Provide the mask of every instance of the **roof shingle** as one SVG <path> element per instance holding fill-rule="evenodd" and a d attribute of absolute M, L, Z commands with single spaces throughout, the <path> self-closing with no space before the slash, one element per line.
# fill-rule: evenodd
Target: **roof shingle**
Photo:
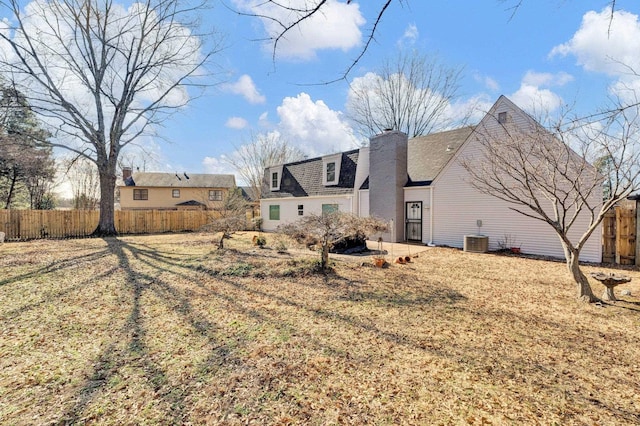
<path fill-rule="evenodd" d="M 126 186 L 151 187 L 165 187 L 188 188 L 232 188 L 236 186 L 235 181 L 235 176 L 230 174 L 180 174 L 168 173 L 146 172 L 133 173 L 132 178 L 125 182 Z"/>

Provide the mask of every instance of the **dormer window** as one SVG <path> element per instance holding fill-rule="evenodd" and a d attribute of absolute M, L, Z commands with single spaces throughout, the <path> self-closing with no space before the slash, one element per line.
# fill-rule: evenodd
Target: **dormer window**
<path fill-rule="evenodd" d="M 269 186 L 271 191 L 279 191 L 282 177 L 283 170 L 283 166 L 278 166 L 274 167 L 270 167 L 268 175 L 269 179 Z"/>
<path fill-rule="evenodd" d="M 342 160 L 342 154 L 338 154 L 329 156 L 323 158 L 323 185 L 328 186 L 333 185 L 337 185 L 339 181 L 341 160 Z"/>
<path fill-rule="evenodd" d="M 326 168 L 326 179 L 327 183 L 331 183 L 335 181 L 336 179 L 335 168 L 335 163 L 333 162 L 331 163 L 327 163 Z"/>

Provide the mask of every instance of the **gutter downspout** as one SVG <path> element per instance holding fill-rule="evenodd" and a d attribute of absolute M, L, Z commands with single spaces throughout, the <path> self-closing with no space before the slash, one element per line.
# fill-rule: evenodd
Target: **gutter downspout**
<path fill-rule="evenodd" d="M 430 188 L 430 239 L 429 243 L 427 245 L 434 248 L 435 244 L 433 242 L 433 220 L 434 210 L 433 197 L 434 187 L 433 184 Z"/>

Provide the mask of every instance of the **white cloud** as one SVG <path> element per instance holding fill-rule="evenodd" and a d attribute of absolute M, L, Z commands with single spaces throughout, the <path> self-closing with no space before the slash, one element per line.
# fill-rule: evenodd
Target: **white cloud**
<path fill-rule="evenodd" d="M 536 86 L 523 83 L 519 89 L 514 93 L 509 98 L 520 107 L 530 113 L 539 112 L 549 112 L 554 111 L 560 107 L 563 102 L 560 96 L 548 89 L 543 89 Z"/>
<path fill-rule="evenodd" d="M 404 33 L 403 38 L 413 40 L 415 41 L 419 36 L 419 32 L 417 26 L 414 24 L 409 24 Z"/>
<path fill-rule="evenodd" d="M 590 11 L 585 14 L 580 27 L 569 41 L 553 48 L 549 56 L 574 56 L 581 67 L 588 71 L 605 74 L 617 80 L 610 85 L 610 92 L 623 98 L 633 96 L 640 88 L 640 79 L 637 75 L 640 71 L 640 22 L 637 15 L 621 10 L 616 10 L 612 17 L 610 8 L 606 8 L 600 12 Z"/>
<path fill-rule="evenodd" d="M 217 174 L 236 174 L 234 168 L 226 161 L 226 157 L 223 153 L 219 158 L 213 157 L 205 157 L 202 162 L 204 173 Z M 238 184 L 243 184 L 240 182 L 235 182 Z"/>
<path fill-rule="evenodd" d="M 484 76 L 480 74 L 476 73 L 473 76 L 474 80 L 484 85 L 486 89 L 487 89 L 494 92 L 500 90 L 500 86 L 498 82 L 492 78 L 488 76 Z"/>
<path fill-rule="evenodd" d="M 266 112 L 260 116 L 260 121 L 266 137 L 275 137 L 286 141 L 290 146 L 298 148 L 309 157 L 314 157 L 354 149 L 361 145 L 350 126 L 344 119 L 342 113 L 331 109 L 321 100 L 313 101 L 307 93 L 301 93 L 294 97 L 284 98 L 281 105 L 277 109 L 279 122 L 274 124 L 268 121 Z M 232 158 L 237 155 L 241 155 L 237 149 L 219 157 L 205 157 L 203 161 L 203 167 L 207 173 L 233 173 L 234 169 L 229 164 L 226 158 Z M 237 184 L 245 184 L 239 180 Z"/>
<path fill-rule="evenodd" d="M 553 87 L 561 87 L 574 80 L 572 75 L 564 72 L 556 73 L 540 73 L 532 71 L 528 71 L 523 77 L 520 88 L 509 97 L 519 106 L 530 113 L 543 112 L 550 112 L 555 110 L 562 106 L 563 100 L 560 96 L 548 88 Z"/>
<path fill-rule="evenodd" d="M 522 82 L 524 85 L 535 86 L 563 86 L 568 83 L 574 80 L 573 76 L 565 72 L 561 72 L 556 74 L 550 73 L 539 73 L 532 71 L 528 71 L 523 78 Z"/>
<path fill-rule="evenodd" d="M 335 0 L 328 0 L 317 13 L 308 19 L 303 20 L 279 40 L 277 54 L 284 58 L 307 60 L 315 58 L 317 50 L 330 49 L 338 49 L 346 51 L 361 44 L 362 33 L 360 29 L 366 22 L 360 11 L 359 5 L 355 2 L 349 4 Z M 269 18 L 260 18 L 267 35 L 273 40 L 282 30 L 282 24 L 290 25 L 302 16 L 291 9 L 300 8 L 301 2 L 293 0 L 284 0 L 277 3 L 258 0 L 235 0 L 236 6 L 245 11 Z M 273 45 L 271 42 L 267 48 L 272 49 Z"/>
<path fill-rule="evenodd" d="M 270 127 L 271 125 L 268 118 L 268 112 L 263 112 L 259 117 L 258 123 L 260 127 Z"/>
<path fill-rule="evenodd" d="M 240 95 L 244 97 L 249 103 L 254 104 L 264 104 L 266 101 L 266 97 L 260 94 L 254 83 L 252 79 L 249 75 L 243 74 L 236 83 L 223 84 L 222 89 L 231 93 Z"/>
<path fill-rule="evenodd" d="M 590 71 L 605 73 L 616 76 L 628 72 L 627 66 L 638 70 L 640 63 L 640 25 L 637 15 L 621 10 L 615 11 L 612 19 L 610 7 L 598 13 L 594 11 L 587 12 L 583 17 L 581 26 L 571 40 L 552 49 L 550 56 L 560 55 L 564 56 L 571 55 L 575 56 L 579 65 Z"/>
<path fill-rule="evenodd" d="M 462 99 L 455 102 L 451 103 L 447 109 L 446 114 L 450 121 L 456 124 L 456 128 L 459 124 L 464 125 L 471 125 L 479 122 L 489 110 L 495 101 L 495 99 L 488 95 L 480 94 L 467 99 Z"/>
<path fill-rule="evenodd" d="M 280 120 L 278 128 L 284 138 L 295 146 L 311 156 L 317 156 L 352 149 L 360 145 L 348 123 L 344 120 L 341 112 L 332 110 L 321 100 L 313 101 L 307 93 L 300 93 L 297 97 L 286 97 L 277 109 Z"/>
<path fill-rule="evenodd" d="M 247 120 L 241 117 L 230 117 L 225 124 L 226 127 L 234 129 L 242 129 L 246 128 L 248 124 Z"/>

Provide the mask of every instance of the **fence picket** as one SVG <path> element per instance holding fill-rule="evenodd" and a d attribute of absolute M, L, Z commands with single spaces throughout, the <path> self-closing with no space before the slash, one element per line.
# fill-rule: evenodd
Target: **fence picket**
<path fill-rule="evenodd" d="M 89 236 L 97 226 L 99 219 L 99 211 L 89 211 L 77 210 L 67 211 L 45 210 L 0 210 L 0 231 L 5 232 L 5 241 L 15 241 L 46 238 L 68 238 Z M 115 211 L 115 221 L 116 230 L 121 234 L 136 234 L 170 232 L 197 231 L 212 220 L 212 211 L 172 211 L 150 210 L 148 211 Z"/>

